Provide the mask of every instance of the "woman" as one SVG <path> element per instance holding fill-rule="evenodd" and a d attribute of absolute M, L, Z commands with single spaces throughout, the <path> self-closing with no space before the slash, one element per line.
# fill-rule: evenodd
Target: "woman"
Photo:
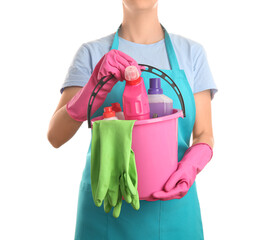
<path fill-rule="evenodd" d="M 75 56 L 61 89 L 62 96 L 49 125 L 48 138 L 51 144 L 57 148 L 69 140 L 76 132 L 86 118 L 85 111 L 79 102 L 87 102 L 82 99 L 94 85 L 100 78 L 94 74 L 96 68 L 102 68 L 97 64 L 110 54 L 115 54 L 111 50 L 115 49 L 125 53 L 119 57 L 128 64 L 137 66 L 139 71 L 143 70 L 136 63 L 142 63 L 157 67 L 173 78 L 181 91 L 184 98 L 187 117 L 179 120 L 179 167 L 166 184 L 165 191 L 157 192 L 153 196 L 157 201 L 140 201 L 140 208 L 137 212 L 127 203 L 123 200 L 121 208 L 121 214 L 119 218 L 114 218 L 111 212 L 105 213 L 103 209 L 95 206 L 92 197 L 90 182 L 90 147 L 87 155 L 87 159 L 80 186 L 76 223 L 75 240 L 102 239 L 203 239 L 202 221 L 196 188 L 195 177 L 212 158 L 213 138 L 211 115 L 211 100 L 217 90 L 210 71 L 204 50 L 200 44 L 176 34 L 169 34 L 159 22 L 157 12 L 158 0 L 123 0 L 123 21 L 117 32 L 104 37 L 100 39 L 82 44 Z M 123 87 L 123 82 L 119 82 L 121 77 L 115 77 L 115 80 L 106 91 L 95 108 L 93 117 L 101 115 L 104 106 L 108 106 L 112 102 L 121 102 Z M 181 108 L 173 93 L 170 97 L 174 99 L 174 108 Z M 156 77 L 142 71 L 146 86 L 148 77 Z M 189 149 L 190 137 L 193 132 L 193 143 Z M 116 74 L 122 74 L 123 69 L 118 69 Z"/>

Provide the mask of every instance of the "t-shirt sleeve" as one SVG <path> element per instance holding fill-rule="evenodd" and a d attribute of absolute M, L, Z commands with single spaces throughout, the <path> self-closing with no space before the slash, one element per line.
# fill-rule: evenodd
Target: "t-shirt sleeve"
<path fill-rule="evenodd" d="M 207 56 L 205 50 L 202 45 L 198 44 L 195 49 L 195 53 L 193 55 L 193 74 L 194 80 L 193 89 L 193 93 L 195 93 L 210 89 L 211 91 L 211 99 L 213 99 L 215 94 L 218 90 L 214 80 L 208 63 Z"/>
<path fill-rule="evenodd" d="M 78 86 L 83 87 L 88 81 L 91 76 L 92 70 L 92 60 L 90 52 L 88 48 L 85 43 L 80 46 L 75 55 L 68 70 L 68 71 L 60 90 L 61 94 L 63 92 L 64 88 L 72 86 Z"/>

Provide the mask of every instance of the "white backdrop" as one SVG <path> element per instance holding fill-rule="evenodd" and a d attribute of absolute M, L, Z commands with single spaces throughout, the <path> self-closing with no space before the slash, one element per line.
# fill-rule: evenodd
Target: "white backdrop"
<path fill-rule="evenodd" d="M 0 239 L 41 239 L 73 239 L 74 235 L 79 185 L 90 140 L 90 132 L 85 123 L 71 140 L 59 149 L 54 149 L 47 140 L 48 123 L 58 103 L 60 96 L 59 90 L 75 53 L 81 44 L 107 35 L 116 31 L 122 19 L 122 1 L 66 0 L 55 1 L 13 0 L 0 3 L 1 44 L 0 51 L 1 90 L 0 95 L 1 147 L 0 186 Z M 201 43 L 205 48 L 212 72 L 219 90 L 212 102 L 215 144 L 213 159 L 196 179 L 206 240 L 263 239 L 278 239 L 277 226 L 277 165 L 277 88 L 278 76 L 277 71 L 278 41 L 277 28 L 278 16 L 274 0 L 235 0 L 231 1 L 215 0 L 197 0 L 193 1 L 175 0 L 159 0 L 159 19 L 169 32 L 176 33 Z"/>

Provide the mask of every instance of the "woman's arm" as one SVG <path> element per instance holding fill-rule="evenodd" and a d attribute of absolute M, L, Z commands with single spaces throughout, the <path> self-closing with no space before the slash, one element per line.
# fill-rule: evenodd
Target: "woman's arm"
<path fill-rule="evenodd" d="M 49 141 L 52 145 L 53 147 L 58 148 L 61 146 L 70 139 L 71 139 L 74 134 L 76 133 L 80 126 L 81 126 L 82 122 L 76 121 L 70 117 L 66 110 L 66 105 L 71 99 L 81 88 L 82 87 L 66 87 L 63 92 L 58 105 L 50 121 L 50 122 L 47 135 Z"/>
<path fill-rule="evenodd" d="M 194 126 L 193 131 L 193 145 L 197 143 L 206 143 L 212 147 L 210 148 L 213 148 L 214 142 L 212 126 L 211 111 L 211 97 L 210 90 L 205 90 L 194 94 L 196 109 L 196 117 Z"/>

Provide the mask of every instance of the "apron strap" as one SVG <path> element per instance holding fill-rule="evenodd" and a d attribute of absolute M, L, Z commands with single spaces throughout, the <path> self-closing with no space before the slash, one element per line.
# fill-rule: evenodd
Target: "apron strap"
<path fill-rule="evenodd" d="M 162 24 L 161 25 L 165 33 L 165 40 L 166 48 L 171 67 L 172 70 L 178 70 L 180 69 L 179 66 L 178 62 L 171 39 L 169 34 Z"/>
<path fill-rule="evenodd" d="M 169 35 L 167 31 L 161 23 L 162 30 L 163 28 L 165 35 L 165 43 L 168 57 L 170 64 L 172 70 L 180 70 L 177 58 L 175 53 L 174 48 L 172 44 L 172 42 Z M 119 40 L 118 33 L 119 30 L 122 25 L 121 23 L 117 30 L 114 37 L 111 49 L 110 50 L 114 49 L 118 49 L 119 44 Z"/>
<path fill-rule="evenodd" d="M 121 23 L 117 30 L 114 37 L 111 49 L 110 50 L 114 49 L 118 50 L 119 43 L 118 32 L 122 24 Z"/>

